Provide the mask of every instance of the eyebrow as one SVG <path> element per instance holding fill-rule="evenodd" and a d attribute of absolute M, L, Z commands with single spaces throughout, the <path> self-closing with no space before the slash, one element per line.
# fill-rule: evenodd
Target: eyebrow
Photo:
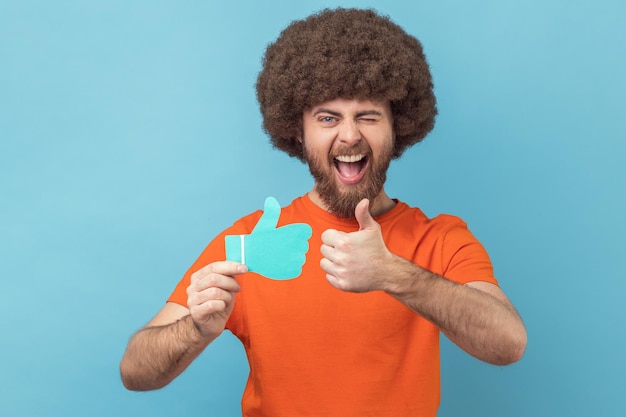
<path fill-rule="evenodd" d="M 329 109 L 323 108 L 321 108 L 316 110 L 313 114 L 313 116 L 315 116 L 321 113 L 327 113 L 333 116 L 340 117 L 344 116 L 340 113 Z M 370 115 L 380 116 L 384 115 L 380 111 L 376 110 L 365 110 L 356 113 L 356 117 L 360 117 Z"/>

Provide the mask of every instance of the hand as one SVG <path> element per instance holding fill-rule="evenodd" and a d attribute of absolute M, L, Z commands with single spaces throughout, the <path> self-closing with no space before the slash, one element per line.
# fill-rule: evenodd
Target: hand
<path fill-rule="evenodd" d="M 387 248 L 383 240 L 380 226 L 369 213 L 369 201 L 365 199 L 359 202 L 355 209 L 355 217 L 359 225 L 359 232 L 347 233 L 331 229 L 326 230 L 322 235 L 322 242 L 321 253 L 323 258 L 319 264 L 326 273 L 327 280 L 335 287 L 344 291 L 357 292 L 364 292 L 384 289 L 385 285 L 384 280 L 389 273 L 387 265 L 395 257 Z"/>
<path fill-rule="evenodd" d="M 191 283 L 187 289 L 188 305 L 192 319 L 197 329 L 202 336 L 209 339 L 217 337 L 223 331 L 234 306 L 235 294 L 241 289 L 234 277 L 238 274 L 247 272 L 246 266 L 235 262 L 222 261 L 210 264 L 202 268 L 191 275 Z"/>
<path fill-rule="evenodd" d="M 268 197 L 265 202 L 263 214 L 250 235 L 231 235 L 225 237 L 226 251 L 226 260 L 240 262 L 247 265 L 249 271 L 257 273 L 269 278 L 279 280 L 296 278 L 301 274 L 302 266 L 305 262 L 308 249 L 308 240 L 312 234 L 312 228 L 307 224 L 301 223 L 291 224 L 276 228 L 281 209 L 277 201 L 272 197 Z"/>

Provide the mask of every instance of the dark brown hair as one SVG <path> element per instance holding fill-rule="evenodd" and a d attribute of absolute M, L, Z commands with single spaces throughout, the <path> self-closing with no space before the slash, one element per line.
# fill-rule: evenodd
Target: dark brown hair
<path fill-rule="evenodd" d="M 394 118 L 394 131 L 396 136 L 393 157 L 397 158 L 410 146 L 420 141 L 432 130 L 437 112 L 431 74 L 420 43 L 387 17 L 378 15 L 374 10 L 346 9 L 326 9 L 303 20 L 293 21 L 267 49 L 263 59 L 263 67 L 257 79 L 257 96 L 263 118 L 263 128 L 269 135 L 274 146 L 303 161 L 302 145 L 297 139 L 302 133 L 302 116 L 304 111 L 318 104 L 338 98 L 350 99 L 355 98 L 390 102 Z"/>

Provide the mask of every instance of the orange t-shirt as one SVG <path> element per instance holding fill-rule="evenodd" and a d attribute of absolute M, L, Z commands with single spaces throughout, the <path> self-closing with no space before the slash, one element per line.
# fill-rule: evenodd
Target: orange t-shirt
<path fill-rule="evenodd" d="M 242 416 L 316 416 L 352 416 L 435 417 L 440 399 L 439 329 L 392 297 L 381 291 L 360 294 L 343 292 L 329 285 L 320 266 L 321 233 L 330 228 L 350 232 L 358 230 L 357 221 L 337 218 L 317 206 L 305 195 L 282 209 L 278 226 L 294 223 L 308 223 L 313 231 L 305 264 L 300 278 L 283 281 L 271 280 L 253 273 L 237 276 L 242 290 L 236 297 L 235 306 L 226 326 L 243 344 L 249 360 L 250 372 L 242 400 Z M 374 219 L 380 224 L 384 239 L 390 251 L 434 273 L 456 282 L 485 281 L 496 283 L 487 253 L 459 218 L 443 214 L 430 220 L 419 210 L 399 201 L 392 210 Z M 250 234 L 262 213 L 258 211 L 241 219 L 214 239 L 184 276 L 168 301 L 186 306 L 186 291 L 192 273 L 211 262 L 225 259 L 224 235 Z"/>

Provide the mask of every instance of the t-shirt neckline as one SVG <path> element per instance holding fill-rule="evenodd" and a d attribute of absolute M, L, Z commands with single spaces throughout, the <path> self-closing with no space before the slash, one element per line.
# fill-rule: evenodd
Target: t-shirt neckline
<path fill-rule="evenodd" d="M 302 196 L 298 198 L 304 206 L 305 211 L 309 213 L 313 217 L 322 221 L 333 224 L 341 228 L 350 229 L 358 229 L 359 227 L 358 222 L 354 219 L 347 219 L 339 217 L 325 210 L 314 203 L 310 198 L 308 192 Z M 380 224 L 381 224 L 391 220 L 401 213 L 406 205 L 402 202 L 396 199 L 391 199 L 396 203 L 394 207 L 382 215 L 376 216 L 373 218 Z"/>

